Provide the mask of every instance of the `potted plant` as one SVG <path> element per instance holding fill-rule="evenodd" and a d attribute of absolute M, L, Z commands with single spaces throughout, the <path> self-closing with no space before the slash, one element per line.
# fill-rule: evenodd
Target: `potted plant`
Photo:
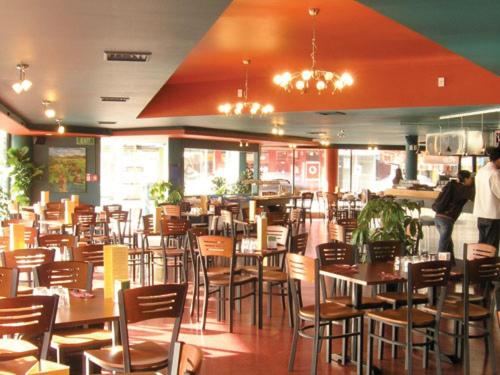
<path fill-rule="evenodd" d="M 12 199 L 22 205 L 28 205 L 30 202 L 30 192 L 32 181 L 43 174 L 44 168 L 41 166 L 36 166 L 31 160 L 29 153 L 29 149 L 26 145 L 20 148 L 10 148 L 7 152 L 7 164 L 9 167 L 9 176 L 11 179 L 11 195 Z"/>
<path fill-rule="evenodd" d="M 181 189 L 175 189 L 172 183 L 168 181 L 158 181 L 151 186 L 149 191 L 150 195 L 156 206 L 163 204 L 172 204 L 176 205 L 181 203 L 183 199 L 183 195 Z"/>
<path fill-rule="evenodd" d="M 215 194 L 218 195 L 222 196 L 228 194 L 229 190 L 227 183 L 227 180 L 223 177 L 214 177 L 212 180 L 213 187 L 214 185 Z"/>
<path fill-rule="evenodd" d="M 240 179 L 232 186 L 231 191 L 234 194 L 250 195 L 251 193 L 251 184 L 243 182 L 246 180 L 249 180 L 253 178 L 253 172 L 251 169 L 247 169 L 247 170 L 242 172 L 240 176 Z"/>
<path fill-rule="evenodd" d="M 422 228 L 418 218 L 411 216 L 412 212 L 416 212 L 420 213 L 421 207 L 419 203 L 406 200 L 396 200 L 391 197 L 383 197 L 369 200 L 361 212 L 358 217 L 357 228 L 353 233 L 352 241 L 354 245 L 362 246 L 370 242 L 393 240 L 401 241 L 404 245 L 407 253 L 412 253 L 416 241 L 422 239 Z"/>

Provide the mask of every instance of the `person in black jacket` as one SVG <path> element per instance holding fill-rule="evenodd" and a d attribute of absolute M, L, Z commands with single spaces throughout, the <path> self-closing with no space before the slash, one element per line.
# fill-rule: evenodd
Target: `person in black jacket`
<path fill-rule="evenodd" d="M 450 180 L 445 186 L 437 198 L 432 207 L 436 213 L 435 218 L 435 225 L 440 235 L 438 249 L 439 252 L 450 252 L 452 261 L 454 257 L 452 235 L 454 224 L 460 215 L 464 206 L 468 200 L 472 200 L 474 196 L 473 181 L 471 173 L 465 170 L 461 170 L 458 174 L 458 181 Z"/>

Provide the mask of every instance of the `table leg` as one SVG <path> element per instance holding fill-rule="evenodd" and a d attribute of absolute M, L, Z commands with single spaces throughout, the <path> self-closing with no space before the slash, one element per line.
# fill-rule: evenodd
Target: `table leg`
<path fill-rule="evenodd" d="M 142 238 L 141 245 L 140 265 L 140 270 L 141 276 L 140 278 L 141 286 L 145 286 L 145 243 L 144 238 Z"/>
<path fill-rule="evenodd" d="M 262 314 L 263 306 L 262 308 L 263 290 L 263 258 L 259 256 L 258 261 L 258 326 L 261 330 L 263 326 L 263 321 L 262 323 L 263 318 Z"/>
<path fill-rule="evenodd" d="M 119 321 L 115 319 L 116 320 L 113 320 L 111 324 L 112 326 L 112 345 L 114 346 L 119 345 L 121 344 L 120 333 L 119 325 Z"/>

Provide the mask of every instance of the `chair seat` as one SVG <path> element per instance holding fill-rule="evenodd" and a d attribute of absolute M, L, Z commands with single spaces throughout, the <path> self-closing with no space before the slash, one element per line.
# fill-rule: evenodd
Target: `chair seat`
<path fill-rule="evenodd" d="M 464 304 L 460 302 L 458 303 L 444 303 L 441 316 L 444 318 L 458 320 L 463 320 L 464 316 Z M 489 316 L 489 310 L 481 306 L 473 304 L 469 304 L 469 320 L 483 320 Z M 429 313 L 435 314 L 437 309 L 436 306 L 424 306 L 422 309 Z"/>
<path fill-rule="evenodd" d="M 288 276 L 286 272 L 278 271 L 264 271 L 262 276 L 263 276 L 262 280 L 265 282 L 271 282 L 284 283 L 288 281 Z"/>
<path fill-rule="evenodd" d="M 256 266 L 243 266 L 239 268 L 242 270 L 242 271 L 254 274 L 257 274 L 258 272 L 258 267 Z M 262 268 L 263 272 L 270 271 L 281 271 L 281 267 L 277 266 L 263 266 Z"/>
<path fill-rule="evenodd" d="M 207 275 L 210 277 L 218 275 L 230 274 L 230 267 L 216 266 L 215 267 L 211 267 L 207 269 Z"/>
<path fill-rule="evenodd" d="M 381 293 L 376 296 L 379 300 L 395 305 L 406 305 L 407 303 L 408 294 L 405 292 L 387 292 L 385 293 Z M 425 294 L 415 293 L 413 295 L 413 304 L 422 304 L 427 302 L 427 297 Z"/>
<path fill-rule="evenodd" d="M 320 303 L 320 320 L 339 320 L 353 318 L 361 316 L 364 314 L 362 311 L 353 309 L 351 308 L 334 303 Z M 303 306 L 299 311 L 299 315 L 304 319 L 313 320 L 315 315 L 315 306 L 313 305 Z"/>
<path fill-rule="evenodd" d="M 445 302 L 450 303 L 458 303 L 462 301 L 463 301 L 463 294 L 460 292 L 450 292 L 452 293 L 447 293 Z M 479 303 L 483 301 L 484 297 L 481 295 L 469 294 L 469 302 L 474 303 Z"/>
<path fill-rule="evenodd" d="M 230 278 L 228 274 L 224 274 L 220 275 L 217 275 L 213 277 L 209 278 L 209 283 L 214 286 L 229 286 L 230 280 Z M 237 274 L 238 275 L 233 275 L 233 285 L 240 285 L 251 282 L 255 281 L 258 279 L 254 276 Z"/>
<path fill-rule="evenodd" d="M 21 285 L 19 285 L 17 291 L 17 296 L 21 296 L 32 295 L 33 293 L 33 289 L 27 286 Z"/>
<path fill-rule="evenodd" d="M 407 318 L 408 310 L 407 308 L 400 308 L 402 309 L 388 310 L 376 310 L 367 312 L 367 316 L 375 320 L 390 324 L 402 326 L 407 326 L 408 322 Z M 417 327 L 425 327 L 432 326 L 435 321 L 434 316 L 431 314 L 415 308 L 412 309 L 413 319 L 413 325 Z"/>
<path fill-rule="evenodd" d="M 162 346 L 151 341 L 147 341 L 134 345 L 130 345 L 130 352 L 132 369 L 135 371 L 140 370 L 159 369 L 168 366 L 168 346 Z M 124 368 L 123 363 L 123 354 L 121 346 L 116 346 L 112 347 L 108 347 L 95 350 L 91 350 L 85 351 L 85 356 L 92 362 L 103 368 L 113 370 L 121 370 Z"/>
<path fill-rule="evenodd" d="M 5 361 L 23 357 L 32 356 L 38 356 L 39 348 L 35 345 L 25 340 L 4 338 L 0 338 L 0 361 Z"/>
<path fill-rule="evenodd" d="M 107 330 L 99 329 L 81 329 L 77 330 L 71 330 L 54 333 L 52 337 L 51 347 L 58 350 L 76 349 L 85 350 L 89 348 L 108 346 L 112 344 L 112 332 Z"/>
<path fill-rule="evenodd" d="M 381 308 L 387 305 L 382 301 L 375 297 L 367 296 L 362 296 L 361 305 L 361 309 Z M 331 302 L 336 303 L 343 306 L 349 307 L 353 307 L 352 300 L 350 296 L 337 296 L 326 299 L 326 302 Z"/>

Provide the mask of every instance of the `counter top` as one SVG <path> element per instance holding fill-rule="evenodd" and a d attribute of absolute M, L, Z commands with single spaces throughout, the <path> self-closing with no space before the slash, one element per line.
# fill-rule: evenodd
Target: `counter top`
<path fill-rule="evenodd" d="M 391 188 L 393 189 L 388 189 L 384 191 L 384 195 L 390 195 L 394 196 L 398 198 L 419 199 L 429 199 L 433 200 L 437 198 L 440 192 L 436 191 L 417 190 L 407 189 L 399 189 Z"/>

